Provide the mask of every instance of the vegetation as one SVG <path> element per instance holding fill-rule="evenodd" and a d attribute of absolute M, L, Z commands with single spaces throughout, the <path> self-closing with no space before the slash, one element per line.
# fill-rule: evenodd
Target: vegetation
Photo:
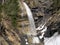
<path fill-rule="evenodd" d="M 2 14 L 1 16 L 2 8 L 2 3 L 0 1 L 0 21 L 1 23 Z"/>
<path fill-rule="evenodd" d="M 6 15 L 7 13 L 7 16 L 11 17 L 12 22 L 13 26 L 16 26 L 16 22 L 19 9 L 18 11 L 19 6 L 18 8 L 18 4 L 17 0 L 5 0 L 4 6 L 3 10 L 4 9 Z"/>
<path fill-rule="evenodd" d="M 56 8 L 60 7 L 60 0 L 53 0 L 53 7 Z"/>
<path fill-rule="evenodd" d="M 4 24 L 2 24 L 2 26 L 0 26 L 1 29 L 0 29 L 0 32 L 5 35 L 5 38 L 4 39 L 6 40 L 7 38 L 12 40 L 10 40 L 11 42 L 15 42 L 15 45 L 17 45 L 16 42 L 19 42 L 19 43 L 22 42 L 21 44 L 23 45 L 23 40 L 26 40 L 22 38 L 25 36 L 26 32 L 29 32 L 29 30 L 30 29 L 28 25 L 29 25 L 28 19 L 26 18 L 27 17 L 26 14 L 23 16 L 23 20 L 20 14 L 20 12 L 19 15 L 18 15 L 18 12 L 19 12 L 18 0 L 4 0 L 4 4 L 2 5 L 2 3 L 0 3 L 0 22 L 1 22 L 1 18 L 6 19 L 2 17 L 4 15 L 5 17 L 7 17 L 8 20 L 8 17 L 9 17 L 9 19 L 11 19 L 12 26 L 11 27 L 16 27 L 16 25 L 19 25 L 17 26 L 18 28 L 12 29 L 10 28 L 10 25 L 9 25 L 10 23 L 8 23 L 8 21 L 4 22 L 5 20 L 3 20 L 2 22 L 4 22 Z M 40 15 L 44 15 L 44 14 L 42 14 L 42 13 L 44 13 L 44 12 L 42 12 L 44 9 L 43 8 L 46 5 L 42 5 L 40 4 L 39 6 L 37 5 L 38 4 L 38 0 L 36 0 L 37 2 L 34 2 L 33 0 L 24 0 L 27 1 L 27 4 L 29 4 L 30 7 L 31 7 L 31 9 L 35 10 L 34 9 L 36 10 L 37 9 L 38 9 L 37 12 L 34 11 L 34 12 L 32 11 L 34 13 L 33 15 L 37 15 L 40 16 L 40 17 L 38 17 L 39 20 L 42 20 L 40 19 L 41 16 Z M 57 9 L 58 7 L 60 7 L 60 0 L 53 0 L 53 4 L 52 4 L 53 9 L 51 9 L 51 7 L 49 7 L 47 12 L 49 12 L 52 11 L 51 13 L 53 13 L 52 15 L 53 17 L 51 19 L 50 18 L 48 19 L 50 22 L 47 23 L 50 25 L 53 22 L 54 24 L 52 24 L 54 26 L 55 22 L 58 22 L 55 19 L 57 19 L 59 21 L 57 18 L 57 17 L 59 17 L 58 13 L 57 15 L 53 15 L 57 13 L 53 13 L 55 11 L 55 9 Z M 2 16 L 1 13 L 4 11 L 4 14 Z M 26 12 L 24 12 L 26 10 L 24 9 L 23 13 L 26 13 Z M 40 10 L 41 9 L 41 6 L 42 6 L 42 11 Z M 24 25 L 21 24 L 23 21 Z M 39 3 L 44 3 L 44 2 L 39 2 Z M 5 26 L 9 28 L 5 28 Z M 30 37 L 28 41 L 30 41 Z M 30 2 L 30 1 L 33 1 L 33 2 Z M 42 12 L 41 14 L 39 12 Z M 9 42 L 10 43 L 8 40 L 7 43 Z M 5 35 L 5 33 L 7 34 Z M 19 36 L 17 37 L 17 35 Z M 6 25 L 3 25 L 6 24 Z M 32 3 L 30 4 L 30 3 Z M 37 3 L 35 4 L 35 3 Z M 49 5 L 51 5 L 49 4 Z M 35 8 L 37 8 L 35 9 Z M 17 18 L 19 18 L 17 19 Z M 50 22 L 52 22 L 50 23 Z M 40 26 L 38 25 L 38 26 Z M 15 30 L 15 29 L 17 29 Z M 1 31 L 1 30 L 3 30 Z M 23 31 L 25 31 L 23 32 Z M 18 39 L 18 38 L 20 38 Z M 16 42 L 15 41 L 16 40 Z M 12 44 L 13 45 L 13 43 Z M 46 0 L 47 1 L 47 0 Z M 40 5 L 41 5 L 41 6 Z M 40 7 L 39 7 L 40 6 Z M 47 7 L 47 6 L 46 6 Z M 53 11 L 52 11 L 53 10 Z M 56 11 L 57 12 L 57 11 Z M 39 14 L 38 14 L 39 13 Z M 49 13 L 48 13 L 49 14 Z M 40 14 L 40 15 L 39 15 Z M 18 15 L 18 16 L 17 15 Z M 37 16 L 36 16 L 37 17 Z M 42 16 L 43 17 L 43 16 Z M 10 21 L 10 20 L 9 20 Z M 17 20 L 18 20 L 18 21 Z M 6 22 L 7 22 L 7 23 Z M 8 23 L 8 24 L 7 24 Z M 50 24 L 49 24 L 50 23 Z M 7 25 L 7 26 L 6 26 Z M 21 39 L 21 40 L 20 40 Z M 23 40 L 22 40 L 23 39 Z M 4 43 L 4 42 L 3 42 Z M 4 45 L 5 45 L 5 44 Z M 11 45 L 11 44 L 10 45 Z"/>

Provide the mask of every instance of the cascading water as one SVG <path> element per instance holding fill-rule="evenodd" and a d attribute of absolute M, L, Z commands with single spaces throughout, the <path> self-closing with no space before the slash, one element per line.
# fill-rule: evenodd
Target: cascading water
<path fill-rule="evenodd" d="M 39 41 L 38 37 L 35 37 L 38 34 L 36 33 L 35 23 L 33 18 L 33 16 L 31 11 L 30 8 L 28 6 L 25 2 L 22 3 L 24 4 L 25 8 L 26 9 L 27 15 L 28 16 L 28 19 L 30 24 L 30 34 L 27 34 L 27 35 L 30 35 L 30 36 L 28 36 L 28 38 L 32 37 L 32 42 L 31 42 L 32 44 L 31 45 L 35 45 L 36 42 L 37 44 L 41 42 Z M 31 36 L 32 35 L 32 36 Z"/>
<path fill-rule="evenodd" d="M 34 21 L 32 13 L 30 9 L 26 3 L 24 1 L 23 3 L 24 5 L 26 10 L 29 21 L 30 25 L 30 30 L 32 35 L 36 35 L 36 30 Z"/>

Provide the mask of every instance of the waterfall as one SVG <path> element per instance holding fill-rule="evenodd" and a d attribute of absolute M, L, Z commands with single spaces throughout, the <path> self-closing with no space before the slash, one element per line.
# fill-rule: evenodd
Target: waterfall
<path fill-rule="evenodd" d="M 26 3 L 24 2 L 22 3 L 24 4 L 27 14 L 30 25 L 30 30 L 31 34 L 36 35 L 36 30 L 34 21 L 32 13 L 30 9 Z"/>

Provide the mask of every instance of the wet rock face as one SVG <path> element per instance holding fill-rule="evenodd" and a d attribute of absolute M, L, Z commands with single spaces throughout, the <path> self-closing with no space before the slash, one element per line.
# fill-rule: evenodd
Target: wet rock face
<path fill-rule="evenodd" d="M 39 12 L 39 9 L 45 8 L 50 8 L 51 4 L 53 3 L 52 0 L 32 0 L 27 2 L 30 8 L 33 9 L 38 9 Z M 44 10 L 45 9 L 43 9 L 43 10 Z"/>
<path fill-rule="evenodd" d="M 49 10 L 53 8 L 52 7 L 51 5 L 53 4 L 52 0 L 26 0 L 26 2 L 30 8 L 33 14 L 33 16 L 38 18 L 38 17 L 46 15 L 51 13 L 53 11 Z M 38 20 L 41 18 L 37 19 Z"/>
<path fill-rule="evenodd" d="M 57 1 L 56 0 L 52 1 L 54 0 L 26 0 L 27 5 L 28 4 L 32 11 L 34 15 L 42 16 L 41 15 L 43 16 L 45 14 L 43 13 L 50 14 L 53 12 L 55 11 L 53 10 L 56 10 L 55 6 L 53 5 L 57 5 Z M 58 3 L 60 6 L 59 2 Z M 56 6 L 56 7 L 57 7 L 58 6 Z M 37 12 L 37 10 L 38 10 L 38 11 Z M 35 13 L 34 14 L 34 12 L 35 12 Z"/>
<path fill-rule="evenodd" d="M 47 31 L 46 31 L 44 36 L 47 37 L 52 37 L 57 31 L 59 35 L 60 33 L 60 22 L 56 22 L 55 24 L 51 23 L 52 24 L 47 27 Z"/>
<path fill-rule="evenodd" d="M 56 6 L 58 8 L 56 8 L 53 6 L 57 4 L 56 3 L 55 1 L 57 0 L 52 1 L 54 0 L 26 0 L 26 2 L 30 8 L 32 12 L 34 17 L 38 17 L 37 18 L 37 21 L 41 18 L 38 18 L 39 17 L 46 15 L 46 16 L 50 16 L 54 15 L 57 11 L 55 11 L 60 9 Z M 43 18 L 44 17 L 42 17 L 42 18 Z"/>

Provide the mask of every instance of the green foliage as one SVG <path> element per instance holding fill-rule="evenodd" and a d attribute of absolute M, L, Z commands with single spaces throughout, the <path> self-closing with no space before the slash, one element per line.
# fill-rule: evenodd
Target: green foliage
<path fill-rule="evenodd" d="M 18 10 L 18 5 L 17 0 L 7 0 L 6 2 L 5 0 L 4 9 L 7 14 L 13 15 L 17 14 Z"/>
<path fill-rule="evenodd" d="M 2 5 L 0 3 L 0 14 L 2 10 Z"/>
<path fill-rule="evenodd" d="M 3 8 L 5 12 L 6 15 L 7 13 L 7 16 L 11 17 L 13 26 L 16 26 L 16 22 L 19 9 L 18 11 L 19 6 L 18 8 L 18 2 L 17 1 L 19 0 L 5 0 L 4 7 Z"/>
<path fill-rule="evenodd" d="M 0 0 L 0 14 L 2 11 L 2 2 Z"/>
<path fill-rule="evenodd" d="M 60 7 L 60 0 L 53 0 L 53 4 L 54 2 L 53 7 L 55 8 Z"/>
<path fill-rule="evenodd" d="M 1 23 L 2 14 L 1 16 L 2 8 L 2 3 L 0 3 L 0 21 Z"/>

